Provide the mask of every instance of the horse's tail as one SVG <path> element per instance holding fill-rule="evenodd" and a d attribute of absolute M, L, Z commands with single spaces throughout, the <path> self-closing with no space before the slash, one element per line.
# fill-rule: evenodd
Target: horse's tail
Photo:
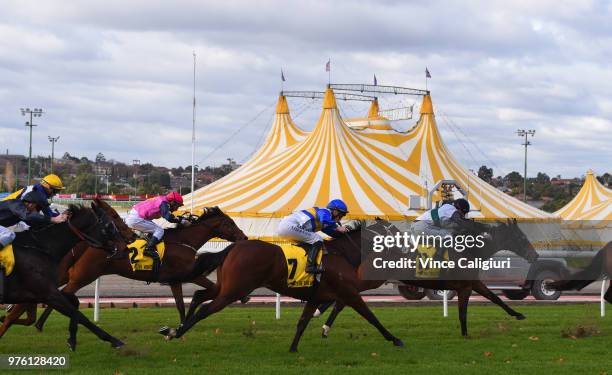
<path fill-rule="evenodd" d="M 235 245 L 234 242 L 221 251 L 213 253 L 204 253 L 198 256 L 195 262 L 190 278 L 194 278 L 202 274 L 207 275 L 216 269 L 220 265 L 222 264 L 225 258 L 231 250 Z"/>
<path fill-rule="evenodd" d="M 567 280 L 563 280 L 550 283 L 547 285 L 552 289 L 561 291 L 568 290 L 580 290 L 593 282 L 601 275 L 607 249 L 603 247 L 595 256 L 586 268 L 576 273 L 569 276 Z"/>

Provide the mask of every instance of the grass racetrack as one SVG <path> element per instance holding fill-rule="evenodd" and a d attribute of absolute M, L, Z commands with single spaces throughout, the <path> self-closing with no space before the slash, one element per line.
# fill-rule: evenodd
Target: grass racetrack
<path fill-rule="evenodd" d="M 502 373 L 525 374 L 612 374 L 612 317 L 599 318 L 599 304 L 561 305 L 518 306 L 517 310 L 528 317 L 523 322 L 512 319 L 496 306 L 470 306 L 468 314 L 469 338 L 461 338 L 456 307 L 451 306 L 448 318 L 442 318 L 441 307 L 374 307 L 374 311 L 383 324 L 406 344 L 404 348 L 394 347 L 363 319 L 348 309 L 339 317 L 328 339 L 320 337 L 321 318 L 314 318 L 303 336 L 298 354 L 287 352 L 302 308 L 284 307 L 280 321 L 275 320 L 273 307 L 229 308 L 199 323 L 183 339 L 166 341 L 156 331 L 162 325 L 176 326 L 177 312 L 170 308 L 105 309 L 101 311 L 101 326 L 110 333 L 125 341 L 127 345 L 120 350 L 114 350 L 80 326 L 77 351 L 70 354 L 70 372 L 80 374 L 165 374 L 270 373 L 284 374 L 309 372 L 315 374 L 341 373 L 468 374 L 493 374 Z M 68 320 L 54 312 L 42 334 L 31 327 L 14 326 L 0 341 L 0 353 L 39 354 L 69 353 L 66 344 Z M 93 315 L 92 309 L 83 310 L 89 318 Z M 18 370 L 13 372 L 23 374 L 31 371 Z"/>

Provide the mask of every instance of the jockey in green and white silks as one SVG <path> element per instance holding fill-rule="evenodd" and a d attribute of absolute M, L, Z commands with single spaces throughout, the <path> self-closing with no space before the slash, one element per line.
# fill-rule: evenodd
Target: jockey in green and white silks
<path fill-rule="evenodd" d="M 326 208 L 314 207 L 307 209 L 296 211 L 282 219 L 279 225 L 277 232 L 279 236 L 294 240 L 310 245 L 308 252 L 306 272 L 311 273 L 322 273 L 322 268 L 316 268 L 316 261 L 318 253 L 323 245 L 323 238 L 316 232 L 320 231 L 332 237 L 338 236 L 338 234 L 347 232 L 347 228 L 343 226 L 338 222 L 348 213 L 348 209 L 345 203 L 339 199 L 335 199 L 330 201 Z"/>
<path fill-rule="evenodd" d="M 486 230 L 487 226 L 470 220 L 465 217 L 470 211 L 470 207 L 469 203 L 466 199 L 460 198 L 436 208 L 427 211 L 418 217 L 413 223 L 411 228 L 413 235 L 418 235 L 423 234 L 428 235 L 439 236 L 444 239 L 447 236 L 453 236 L 458 230 L 468 230 L 474 232 L 481 232 Z M 441 260 L 445 249 L 441 246 L 436 248 L 436 252 L 434 256 L 434 260 Z"/>

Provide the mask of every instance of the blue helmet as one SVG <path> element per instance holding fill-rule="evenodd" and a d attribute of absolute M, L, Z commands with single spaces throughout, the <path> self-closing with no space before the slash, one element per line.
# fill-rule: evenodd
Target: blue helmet
<path fill-rule="evenodd" d="M 348 209 L 347 206 L 342 200 L 338 199 L 333 199 L 328 203 L 327 208 L 327 209 L 332 210 L 334 209 L 344 213 L 348 213 Z"/>

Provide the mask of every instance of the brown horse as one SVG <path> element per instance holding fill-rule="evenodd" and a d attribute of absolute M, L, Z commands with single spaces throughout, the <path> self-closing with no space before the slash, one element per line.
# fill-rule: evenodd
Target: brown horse
<path fill-rule="evenodd" d="M 324 270 L 319 284 L 313 287 L 291 288 L 287 285 L 288 270 L 287 261 L 280 246 L 258 240 L 240 241 L 224 250 L 226 257 L 218 260 L 217 278 L 218 290 L 214 291 L 208 290 L 195 293 L 186 321 L 175 330 L 164 326 L 159 332 L 169 338 L 181 337 L 199 321 L 221 310 L 234 301 L 248 294 L 258 287 L 266 287 L 278 293 L 302 300 L 307 302 L 297 326 L 297 330 L 290 348 L 292 352 L 297 351 L 299 341 L 318 305 L 324 301 L 338 300 L 352 307 L 371 324 L 376 327 L 386 340 L 392 341 L 395 346 L 403 346 L 402 341 L 390 333 L 378 320 L 359 295 L 357 272 L 360 254 L 360 229 L 349 233 L 337 239 L 328 242 L 326 246 L 327 253 L 323 257 Z M 202 259 L 209 266 L 198 268 L 197 272 L 214 270 L 214 264 L 208 260 Z M 212 297 L 211 302 L 201 307 L 198 311 L 194 312 L 199 303 Z"/>
<path fill-rule="evenodd" d="M 589 265 L 585 269 L 568 276 L 566 280 L 560 280 L 546 284 L 549 288 L 561 291 L 570 290 L 580 290 L 605 275 L 608 279 L 612 279 L 612 241 L 606 244 L 595 256 Z M 612 303 L 612 282 L 606 291 L 604 298 L 608 303 Z"/>
<path fill-rule="evenodd" d="M 219 209 L 216 207 L 207 209 L 206 213 L 193 222 L 191 226 L 167 230 L 164 239 L 166 249 L 163 264 L 158 275 L 150 271 L 133 271 L 128 258 L 109 259 L 107 253 L 99 249 L 81 245 L 68 254 L 62 263 L 62 269 L 64 273 L 60 275 L 59 285 L 66 284 L 62 291 L 72 294 L 104 275 L 117 274 L 131 279 L 152 282 L 169 282 L 182 321 L 185 316 L 185 312 L 182 289 L 182 283 L 170 281 L 181 278 L 192 270 L 196 261 L 196 251 L 210 239 L 216 237 L 231 241 L 246 239 L 246 235 L 237 227 L 233 220 Z M 18 324 L 17 319 L 24 311 L 28 311 L 28 319 L 22 322 L 31 324 L 36 314 L 36 306 L 16 305 L 8 314 L 0 330 L 0 338 L 11 324 Z M 112 216 L 117 227 L 124 236 L 134 235 L 112 208 L 102 201 L 97 201 L 98 205 Z M 183 281 L 194 283 L 203 287 L 215 289 L 216 285 L 201 274 Z M 52 309 L 48 307 L 35 325 L 41 331 Z"/>
<path fill-rule="evenodd" d="M 65 254 L 80 241 L 86 240 L 91 246 L 104 247 L 112 246 L 117 238 L 116 228 L 101 210 L 72 205 L 67 209 L 71 214 L 71 222 L 67 223 L 46 225 L 41 228 L 30 228 L 27 232 L 18 233 L 13 245 L 15 249 L 15 268 L 13 272 L 7 279 L 6 293 L 3 303 L 32 304 L 39 303 L 46 303 L 70 318 L 70 333 L 69 346 L 73 348 L 72 341 L 76 342 L 76 330 L 78 324 L 82 324 L 104 341 L 110 342 L 113 349 L 123 346 L 122 342 L 101 329 L 86 318 L 77 308 L 78 301 L 74 295 L 61 292 L 57 289 L 57 270 L 58 264 Z"/>
<path fill-rule="evenodd" d="M 473 270 L 460 272 L 470 272 L 472 280 L 466 280 L 465 273 L 461 276 L 462 280 L 419 280 L 415 278 L 401 281 L 402 283 L 435 290 L 456 290 L 458 294 L 459 317 L 462 335 L 467 337 L 467 310 L 469 299 L 473 290 L 499 306 L 511 316 L 519 320 L 525 319 L 524 315 L 515 311 L 505 303 L 482 282 L 478 278 L 478 268 Z M 488 241 L 486 246 L 471 253 L 472 257 L 488 258 L 500 249 L 509 249 L 531 262 L 538 258 L 538 254 L 514 220 L 492 228 L 491 233 L 493 237 L 492 241 Z M 322 336 L 326 338 L 336 317 L 345 306 L 341 301 L 337 301 L 325 324 L 322 329 Z M 364 291 L 380 287 L 387 280 L 360 280 L 359 290 Z M 368 229 L 382 233 L 388 232 L 391 226 L 381 220 L 374 226 L 369 226 Z M 366 262 L 360 266 L 359 275 L 362 276 L 362 267 Z M 382 226 L 377 231 L 376 226 Z"/>

